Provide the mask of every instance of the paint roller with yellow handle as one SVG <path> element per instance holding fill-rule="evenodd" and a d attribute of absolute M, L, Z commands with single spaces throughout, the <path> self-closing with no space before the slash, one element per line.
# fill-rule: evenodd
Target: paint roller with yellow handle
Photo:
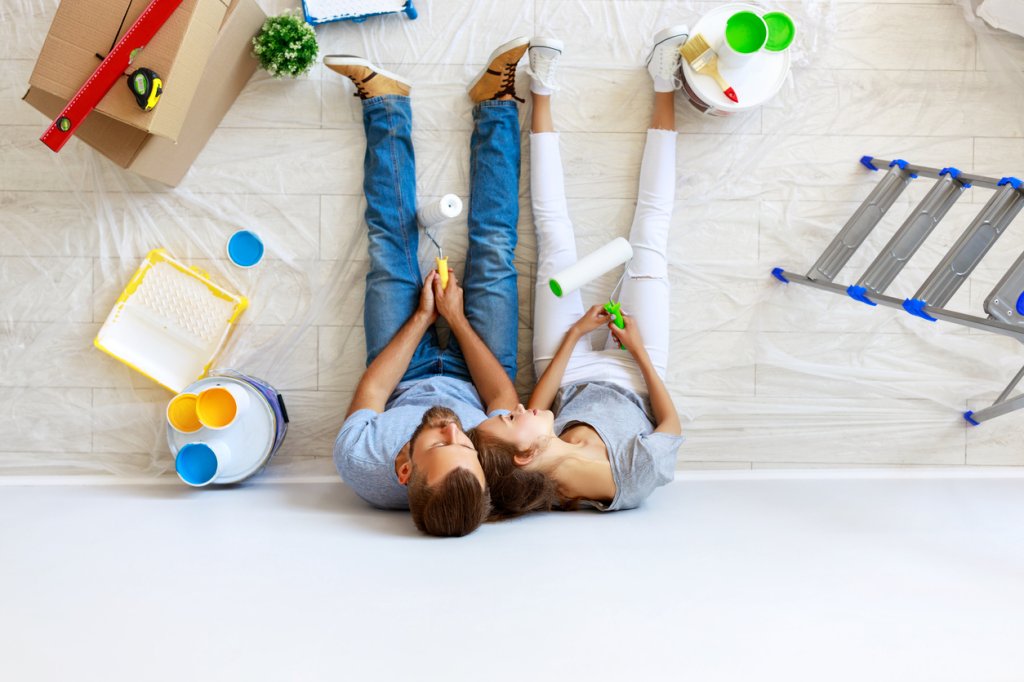
<path fill-rule="evenodd" d="M 442 289 L 446 289 L 449 279 L 448 260 L 447 256 L 442 257 L 440 256 L 436 258 L 436 264 L 441 284 Z"/>
<path fill-rule="evenodd" d="M 453 219 L 461 214 L 463 205 L 461 199 L 455 194 L 446 194 L 437 202 L 426 205 L 417 211 L 417 218 L 426 235 L 438 249 L 438 255 L 436 259 L 436 266 L 441 282 L 441 287 L 446 289 L 449 279 L 448 257 L 443 254 L 442 248 L 431 232 L 431 230 Z"/>

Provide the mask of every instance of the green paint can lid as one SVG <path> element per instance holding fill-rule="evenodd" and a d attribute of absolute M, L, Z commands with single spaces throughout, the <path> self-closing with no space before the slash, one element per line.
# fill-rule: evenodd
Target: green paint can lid
<path fill-rule="evenodd" d="M 795 27 L 791 18 L 785 12 L 772 12 L 765 14 L 763 18 L 768 28 L 768 36 L 765 48 L 770 51 L 782 51 L 789 47 L 795 36 Z"/>

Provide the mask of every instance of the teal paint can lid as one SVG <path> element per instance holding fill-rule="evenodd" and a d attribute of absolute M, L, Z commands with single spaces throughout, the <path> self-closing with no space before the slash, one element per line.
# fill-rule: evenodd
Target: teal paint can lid
<path fill-rule="evenodd" d="M 237 266 L 244 268 L 253 267 L 261 261 L 264 254 L 265 248 L 261 239 L 256 233 L 249 230 L 239 230 L 230 237 L 227 246 L 227 253 L 230 260 Z"/>

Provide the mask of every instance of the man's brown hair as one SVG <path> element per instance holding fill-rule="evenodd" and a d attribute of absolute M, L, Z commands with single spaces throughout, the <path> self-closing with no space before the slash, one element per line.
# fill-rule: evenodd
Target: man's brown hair
<path fill-rule="evenodd" d="M 433 486 L 427 484 L 425 473 L 417 469 L 413 458 L 414 442 L 424 428 L 446 425 L 453 422 L 461 429 L 461 423 L 453 411 L 447 408 L 436 406 L 428 409 L 410 440 L 409 454 L 412 471 L 407 487 L 409 505 L 414 523 L 420 531 L 434 536 L 459 537 L 469 534 L 486 521 L 491 511 L 490 495 L 474 474 L 465 468 L 459 467 L 448 473 L 440 482 Z"/>

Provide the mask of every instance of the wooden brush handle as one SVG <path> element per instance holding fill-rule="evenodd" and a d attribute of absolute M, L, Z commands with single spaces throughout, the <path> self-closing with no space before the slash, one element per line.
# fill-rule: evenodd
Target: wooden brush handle
<path fill-rule="evenodd" d="M 718 69 L 716 59 L 709 63 L 703 71 L 714 79 L 725 95 L 734 102 L 738 102 L 738 97 L 733 89 L 725 79 L 721 75 Z"/>

